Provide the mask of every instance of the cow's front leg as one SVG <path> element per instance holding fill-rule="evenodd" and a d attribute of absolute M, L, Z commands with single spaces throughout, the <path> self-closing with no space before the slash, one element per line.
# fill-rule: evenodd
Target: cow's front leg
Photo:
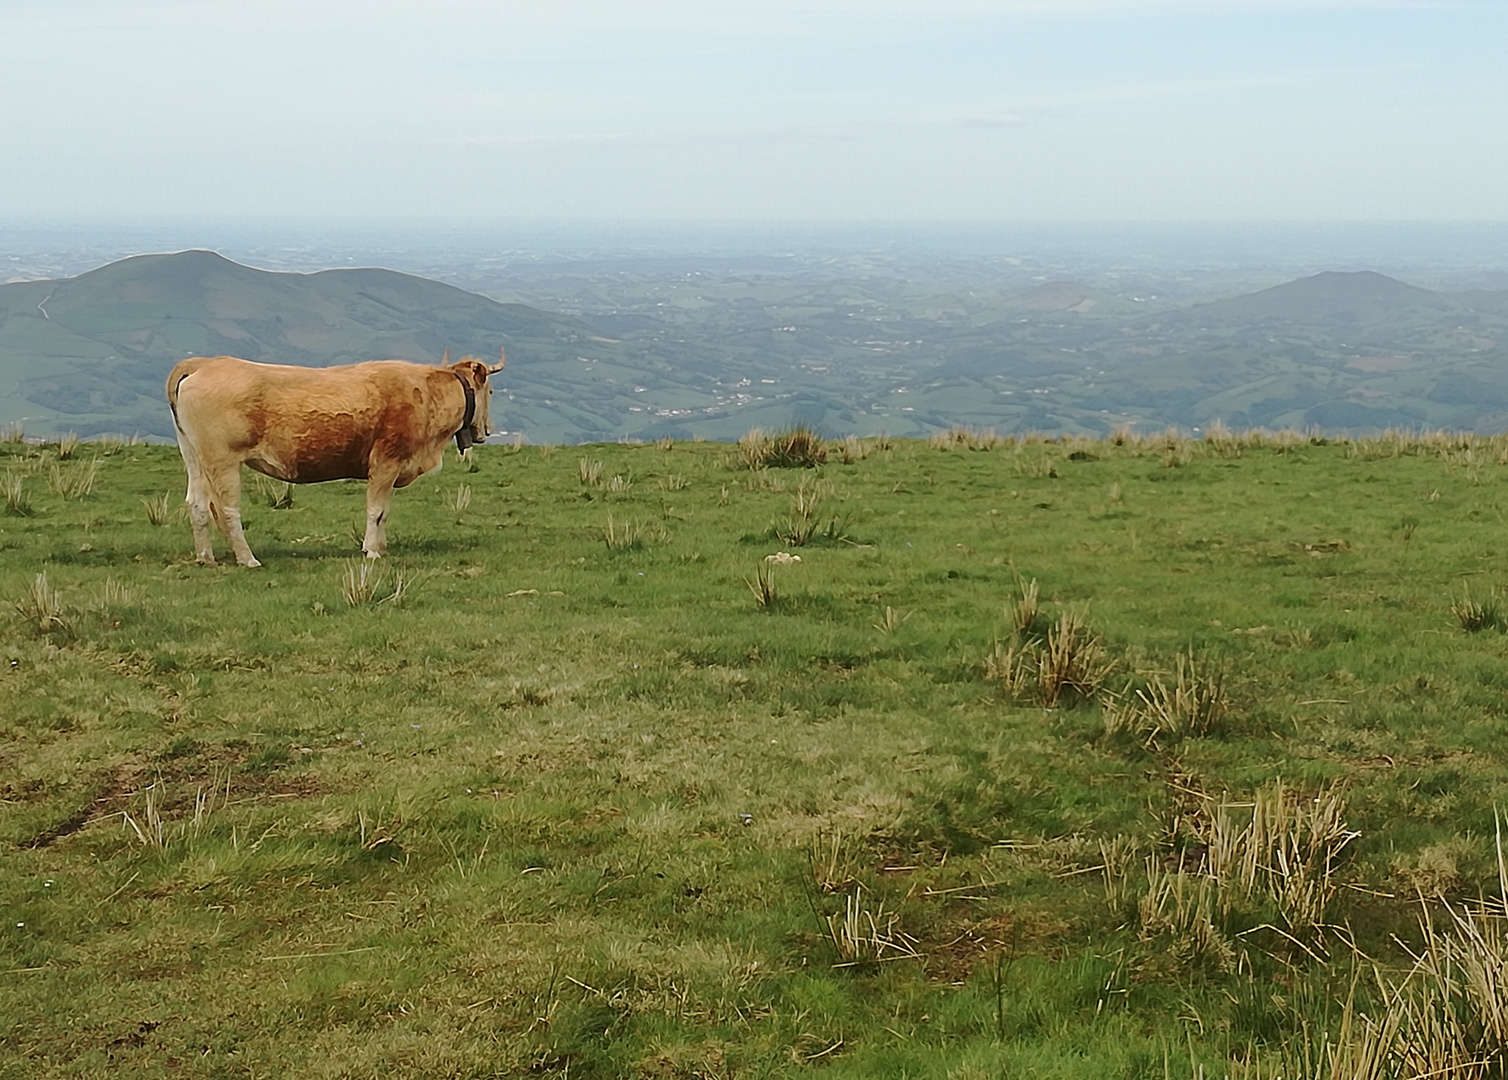
<path fill-rule="evenodd" d="M 381 477 L 373 475 L 368 479 L 366 531 L 362 547 L 366 557 L 374 559 L 385 556 L 387 552 L 385 529 L 391 503 L 394 480 L 392 476 Z"/>

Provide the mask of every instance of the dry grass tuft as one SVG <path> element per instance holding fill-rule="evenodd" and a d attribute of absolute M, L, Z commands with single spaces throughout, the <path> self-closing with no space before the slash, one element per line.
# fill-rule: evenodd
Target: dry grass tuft
<path fill-rule="evenodd" d="M 945 431 L 934 433 L 929 439 L 929 444 L 933 449 L 950 450 L 961 448 L 976 451 L 989 451 L 1006 441 L 993 429 L 977 429 L 961 425 L 956 425 Z"/>
<path fill-rule="evenodd" d="M 222 808 L 230 802 L 230 773 L 228 769 L 221 775 L 217 773 L 207 786 L 200 784 L 196 790 L 192 815 L 174 827 L 162 810 L 166 799 L 166 787 L 160 778 L 142 791 L 143 805 L 134 815 L 130 810 L 122 811 L 122 827 L 143 846 L 164 853 L 173 843 L 197 837 L 207 825 L 217 806 Z"/>
<path fill-rule="evenodd" d="M 265 505 L 272 509 L 290 509 L 294 507 L 293 484 L 275 479 L 261 474 L 256 474 L 254 481 L 258 496 Z"/>
<path fill-rule="evenodd" d="M 912 613 L 908 611 L 903 613 L 887 604 L 879 621 L 874 624 L 875 629 L 888 636 L 896 633 L 904 622 L 909 619 Z"/>
<path fill-rule="evenodd" d="M 1095 698 L 1114 669 L 1116 663 L 1109 658 L 1100 638 L 1087 627 L 1084 612 L 1067 608 L 1046 631 L 1042 641 L 1024 640 L 1019 629 L 1008 643 L 995 642 L 984 660 L 985 679 L 998 683 L 1013 697 L 1035 696 L 1046 709 L 1072 702 L 1085 702 Z M 1025 619 L 1028 627 L 1035 623 L 1035 581 L 1023 589 L 1023 596 L 1015 612 L 1017 627 Z"/>
<path fill-rule="evenodd" d="M 370 604 L 391 604 L 396 606 L 402 603 L 419 580 L 419 576 L 395 567 L 386 572 L 379 569 L 376 561 L 365 558 L 349 562 L 342 572 L 342 594 L 347 604 L 354 607 Z"/>
<path fill-rule="evenodd" d="M 1109 659 L 1099 637 L 1089 630 L 1082 611 L 1069 609 L 1062 612 L 1056 625 L 1048 630 L 1045 645 L 1038 657 L 1038 691 L 1044 708 L 1055 708 L 1067 694 L 1086 701 L 1094 698 L 1114 668 L 1114 661 Z"/>
<path fill-rule="evenodd" d="M 870 453 L 870 446 L 857 436 L 851 434 L 846 436 L 836 445 L 842 464 L 851 465 L 866 459 Z"/>
<path fill-rule="evenodd" d="M 1325 962 L 1328 938 L 1350 944 L 1350 933 L 1329 923 L 1329 908 L 1340 887 L 1338 874 L 1350 843 L 1360 835 L 1346 824 L 1346 801 L 1334 787 L 1309 797 L 1289 790 L 1279 780 L 1258 790 L 1250 801 L 1235 802 L 1200 796 L 1195 810 L 1178 818 L 1168 844 L 1183 851 L 1173 866 L 1155 855 L 1145 860 L 1145 889 L 1135 901 L 1128 852 L 1104 850 L 1106 900 L 1117 917 L 1132 912 L 1142 941 L 1157 940 L 1166 954 L 1181 965 L 1204 965 L 1226 973 L 1241 970 L 1251 961 L 1246 946 L 1251 934 L 1267 930 L 1278 952 Z"/>
<path fill-rule="evenodd" d="M 1471 597 L 1469 592 L 1464 592 L 1461 600 L 1450 605 L 1450 611 L 1464 631 L 1474 633 L 1492 629 L 1503 631 L 1506 627 L 1499 609 L 1496 590 L 1492 590 L 1485 602 L 1478 602 Z"/>
<path fill-rule="evenodd" d="M 983 662 L 984 674 L 988 681 L 999 684 L 1010 697 L 1018 699 L 1026 697 L 1036 686 L 1037 665 L 1034 652 L 1021 647 L 1020 643 L 1013 641 L 1009 644 L 996 640 Z"/>
<path fill-rule="evenodd" d="M 820 482 L 809 487 L 803 479 L 793 498 L 789 515 L 783 525 L 772 524 L 771 532 L 774 537 L 792 546 L 805 546 L 811 541 L 818 528 L 816 513 L 825 498 L 826 489 Z"/>
<path fill-rule="evenodd" d="M 64 469 L 58 462 L 53 462 L 49 468 L 47 482 L 49 489 L 55 494 L 64 499 L 72 499 L 86 497 L 92 493 L 97 478 L 100 462 L 98 458 L 93 459 L 75 468 Z"/>
<path fill-rule="evenodd" d="M 1147 886 L 1137 905 L 1139 934 L 1142 940 L 1164 939 L 1168 944 L 1170 955 L 1184 966 L 1204 962 L 1223 972 L 1235 971 L 1240 957 L 1239 951 L 1217 925 L 1219 884 L 1206 874 L 1189 869 L 1181 863 L 1173 870 L 1165 869 L 1156 857 L 1148 857 L 1145 863 Z"/>
<path fill-rule="evenodd" d="M 20 600 L 14 602 L 13 607 L 20 616 L 42 634 L 65 633 L 71 632 L 71 621 L 67 616 L 60 592 L 49 584 L 46 573 L 42 572 L 35 576 Z"/>
<path fill-rule="evenodd" d="M 829 832 L 820 831 L 811 838 L 807 851 L 808 861 L 814 884 L 822 893 L 831 894 L 845 891 L 855 885 L 856 863 L 856 854 L 840 829 Z"/>
<path fill-rule="evenodd" d="M 0 479 L 0 495 L 4 498 L 7 512 L 19 516 L 30 516 L 33 507 L 25 490 L 25 479 L 24 475 L 8 471 Z"/>
<path fill-rule="evenodd" d="M 829 934 L 838 957 L 835 967 L 848 967 L 918 957 L 917 940 L 897 929 L 898 914 L 885 911 L 883 903 L 871 911 L 864 903 L 863 890 L 857 887 L 845 899 L 844 911 L 826 918 Z"/>
<path fill-rule="evenodd" d="M 66 616 L 61 594 L 50 585 L 45 572 L 36 574 L 26 592 L 12 605 L 17 614 L 40 634 L 69 634 L 72 628 L 71 620 Z"/>
<path fill-rule="evenodd" d="M 1317 1076 L 1337 1080 L 1393 1080 L 1400 1077 L 1463 1080 L 1496 1080 L 1508 1074 L 1508 869 L 1505 865 L 1498 832 L 1499 895 L 1468 905 L 1440 904 L 1438 911 L 1421 901 L 1419 946 L 1408 950 L 1412 963 L 1401 975 L 1372 967 L 1380 1004 L 1373 1014 L 1363 1014 L 1355 1001 L 1355 986 L 1345 1003 L 1334 1039 L 1324 1030 L 1306 1031 L 1298 1046 L 1268 1065 L 1245 1061 L 1230 1075 L 1241 1080 L 1272 1080 L 1285 1075 Z"/>
<path fill-rule="evenodd" d="M 346 564 L 342 577 L 342 595 L 349 606 L 359 606 L 373 602 L 383 577 L 372 560 L 363 559 Z"/>
<path fill-rule="evenodd" d="M 149 523 L 154 526 L 162 526 L 166 525 L 171 514 L 173 502 L 173 498 L 170 494 L 165 493 L 141 500 L 146 512 Z"/>
<path fill-rule="evenodd" d="M 1250 803 L 1221 802 L 1209 816 L 1206 833 L 1206 871 L 1220 886 L 1223 904 L 1228 911 L 1234 898 L 1267 898 L 1274 904 L 1289 934 L 1304 940 L 1325 926 L 1329 905 L 1339 887 L 1335 875 L 1345 850 L 1360 834 L 1347 826 L 1345 798 L 1339 789 L 1331 788 L 1311 797 L 1295 793 L 1278 780 L 1256 792 Z"/>
<path fill-rule="evenodd" d="M 1106 736 L 1130 735 L 1149 749 L 1160 749 L 1186 737 L 1205 737 L 1218 731 L 1230 708 L 1222 671 L 1197 659 L 1191 652 L 1177 656 L 1171 681 L 1165 681 L 1160 673 L 1149 674 L 1146 686 L 1106 704 L 1102 715 Z"/>
<path fill-rule="evenodd" d="M 759 608 L 769 611 L 779 604 L 779 595 L 776 586 L 773 564 L 768 562 L 757 563 L 755 579 L 746 579 L 746 584 L 752 593 Z"/>
<path fill-rule="evenodd" d="M 1017 473 L 1024 476 L 1040 478 L 1056 478 L 1058 474 L 1056 467 L 1057 461 L 1050 453 L 1033 453 L 1030 457 L 1018 454 L 1014 462 L 1014 466 Z"/>
<path fill-rule="evenodd" d="M 609 514 L 602 535 L 603 542 L 610 551 L 625 551 L 642 547 L 647 540 L 654 538 L 663 538 L 663 533 L 658 536 L 645 524 L 637 521 L 625 522 L 616 521 Z"/>
<path fill-rule="evenodd" d="M 814 468 L 827 462 L 827 450 L 820 436 L 808 429 L 799 426 L 773 435 L 766 434 L 762 429 L 752 429 L 739 440 L 738 449 L 740 458 L 749 469 L 756 470 L 768 468 Z"/>
<path fill-rule="evenodd" d="M 1022 639 L 1037 635 L 1039 630 L 1039 587 L 1036 579 L 1027 580 L 1017 579 L 1017 585 L 1020 595 L 1016 602 L 1006 609 L 1006 619 L 1016 637 Z"/>

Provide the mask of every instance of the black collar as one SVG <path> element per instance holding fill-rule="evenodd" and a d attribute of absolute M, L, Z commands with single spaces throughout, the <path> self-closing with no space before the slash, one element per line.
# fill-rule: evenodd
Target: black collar
<path fill-rule="evenodd" d="M 461 427 L 455 433 L 456 444 L 459 452 L 466 452 L 475 442 L 471 429 L 471 425 L 475 417 L 475 390 L 460 373 L 452 370 L 453 374 L 461 384 L 465 397 L 465 412 Z"/>

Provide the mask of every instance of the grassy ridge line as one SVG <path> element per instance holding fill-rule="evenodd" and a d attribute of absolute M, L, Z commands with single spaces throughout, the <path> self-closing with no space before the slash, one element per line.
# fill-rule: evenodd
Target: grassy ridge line
<path fill-rule="evenodd" d="M 297 487 L 288 510 L 245 500 L 263 572 L 193 567 L 186 523 L 152 526 L 143 503 L 182 486 L 172 448 L 106 447 L 91 494 L 68 498 L 46 483 L 92 459 L 11 444 L 5 468 L 24 479 L 32 513 L 0 517 L 0 594 L 24 606 L 43 570 L 67 627 L 44 633 L 19 615 L 4 627 L 0 926 L 0 1075 L 255 1075 L 787 1075 L 821 1067 L 838 1075 L 1157 1075 L 1290 1051 L 1304 1021 L 1339 1011 L 1350 973 L 1331 938 L 1333 966 L 1308 962 L 1267 931 L 1248 935 L 1238 964 L 1107 904 L 1103 844 L 1175 862 L 1189 790 L 1246 796 L 1278 775 L 1303 792 L 1343 783 L 1355 842 L 1334 914 L 1374 956 L 1414 926 L 1413 892 L 1464 896 L 1492 886 L 1492 806 L 1504 804 L 1502 635 L 1464 633 L 1449 612 L 1464 590 L 1489 599 L 1502 549 L 1502 448 L 1496 440 L 1247 443 L 1221 435 L 1212 441 L 866 443 L 850 465 L 751 473 L 728 446 L 481 449 L 476 473 L 449 467 L 396 499 L 392 558 L 367 604 L 345 599 L 361 485 Z M 1234 708 L 1221 732 L 1155 751 L 1105 737 L 1097 704 L 1046 711 L 987 682 L 982 668 L 1024 580 L 1035 579 L 1048 612 L 1081 607 L 1127 678 L 1170 669 L 1183 649 L 1223 663 Z M 874 928 L 868 944 L 903 959 L 844 969 L 842 918 L 854 897 Z M 820 489 L 816 515 L 842 539 L 795 549 L 781 543 L 798 492 Z M 775 568 L 778 603 L 760 610 L 745 583 L 782 546 L 803 562 Z M 609 547 L 608 516 L 638 537 Z M 584 484 L 581 453 L 604 467 Z"/>

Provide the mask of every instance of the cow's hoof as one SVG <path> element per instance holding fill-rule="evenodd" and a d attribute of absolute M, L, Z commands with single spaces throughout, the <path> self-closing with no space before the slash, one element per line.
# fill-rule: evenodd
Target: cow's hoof
<path fill-rule="evenodd" d="M 216 565 L 216 561 L 213 556 L 200 556 L 196 558 L 197 565 L 212 567 Z"/>
<path fill-rule="evenodd" d="M 253 557 L 250 560 L 241 562 L 241 566 L 248 568 L 256 568 L 262 565 L 258 560 Z"/>
<path fill-rule="evenodd" d="M 381 551 L 365 551 L 365 557 L 368 559 L 379 559 L 384 557 L 385 553 Z"/>

